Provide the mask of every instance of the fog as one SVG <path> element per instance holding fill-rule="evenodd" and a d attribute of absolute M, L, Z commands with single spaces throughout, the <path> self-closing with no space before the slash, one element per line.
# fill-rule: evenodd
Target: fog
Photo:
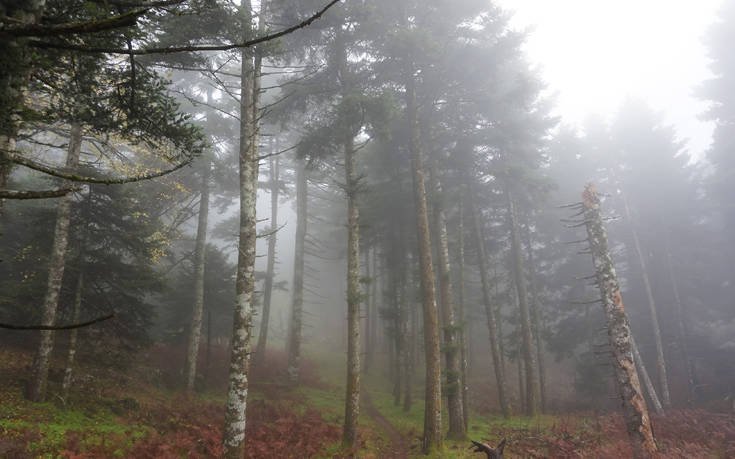
<path fill-rule="evenodd" d="M 735 457 L 735 313 L 733 176 L 735 139 L 735 2 L 471 0 L 374 0 L 96 2 L 51 0 L 0 4 L 0 411 L 0 457 L 380 457 Z"/>

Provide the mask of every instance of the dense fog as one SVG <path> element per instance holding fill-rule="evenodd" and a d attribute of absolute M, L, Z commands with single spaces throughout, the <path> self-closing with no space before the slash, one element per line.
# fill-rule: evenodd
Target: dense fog
<path fill-rule="evenodd" d="M 735 235 L 735 1 L 667 2 L 415 0 L 206 0 L 5 0 L 0 9 L 0 457 L 369 457 L 735 457 Z"/>

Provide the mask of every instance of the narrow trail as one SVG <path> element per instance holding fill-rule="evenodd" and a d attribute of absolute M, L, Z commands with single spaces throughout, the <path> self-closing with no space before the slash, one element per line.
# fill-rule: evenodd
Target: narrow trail
<path fill-rule="evenodd" d="M 380 459 L 389 459 L 408 458 L 410 450 L 408 441 L 396 428 L 392 423 L 385 418 L 373 404 L 369 394 L 363 390 L 362 405 L 365 412 L 383 431 L 391 442 L 380 451 Z"/>

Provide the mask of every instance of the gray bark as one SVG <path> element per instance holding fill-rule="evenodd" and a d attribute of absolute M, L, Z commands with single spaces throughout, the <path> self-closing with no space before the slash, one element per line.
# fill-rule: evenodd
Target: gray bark
<path fill-rule="evenodd" d="M 47 286 L 42 309 L 42 325 L 54 325 L 65 265 L 66 251 L 68 244 L 69 229 L 71 217 L 71 206 L 74 195 L 70 194 L 59 198 L 53 241 L 50 256 Z M 45 400 L 49 366 L 49 359 L 53 348 L 54 330 L 43 330 L 32 368 L 32 376 L 27 393 L 29 400 L 40 402 Z M 81 150 L 82 136 L 82 128 L 80 124 L 72 123 L 66 163 L 66 167 L 73 168 L 77 166 Z"/>
<path fill-rule="evenodd" d="M 415 78 L 413 68 L 408 68 L 405 76 L 406 84 L 406 110 L 409 129 L 409 148 L 413 179 L 420 267 L 424 324 L 425 366 L 426 370 L 425 385 L 425 409 L 422 451 L 427 454 L 442 446 L 441 401 L 441 370 L 438 313 L 435 290 L 427 203 L 423 154 L 419 141 L 419 132 L 415 88 Z"/>
<path fill-rule="evenodd" d="M 633 357 L 630 328 L 625 311 L 618 280 L 608 246 L 607 236 L 600 212 L 600 199 L 593 184 L 588 184 L 582 195 L 582 210 L 595 269 L 597 281 L 607 322 L 608 337 L 617 385 L 621 400 L 624 420 L 635 459 L 657 457 L 657 448 L 653 434 L 647 407 L 643 396 Z"/>
<path fill-rule="evenodd" d="M 67 354 L 67 359 L 62 384 L 62 397 L 67 398 L 73 379 L 73 369 L 77 350 L 78 334 L 79 329 L 74 327 L 70 332 Z M 75 297 L 72 312 L 71 323 L 78 323 L 80 315 L 83 289 L 84 284 L 83 277 L 83 266 L 79 266 L 81 267 L 77 280 L 75 291 Z"/>
<path fill-rule="evenodd" d="M 484 241 L 482 225 L 474 205 L 472 194 L 470 192 L 469 201 L 469 209 L 471 217 L 473 221 L 473 232 L 475 243 L 477 247 L 478 265 L 480 269 L 483 302 L 485 307 L 487 322 L 489 333 L 491 351 L 498 395 L 498 401 L 500 405 L 503 416 L 507 418 L 511 415 L 506 396 L 505 378 L 500 345 L 500 340 L 494 304 L 492 304 L 487 265 L 487 255 Z"/>
<path fill-rule="evenodd" d="M 655 389 L 646 369 L 645 365 L 641 357 L 637 346 L 632 334 L 630 335 L 631 348 L 637 368 L 640 373 L 644 383 L 644 386 L 654 407 L 654 409 L 658 415 L 664 415 L 664 411 Z"/>
<path fill-rule="evenodd" d="M 187 356 L 185 372 L 186 380 L 186 393 L 194 392 L 201 336 L 202 323 L 204 304 L 204 289 L 206 245 L 206 238 L 208 222 L 209 200 L 209 185 L 210 165 L 207 159 L 202 172 L 198 219 L 194 258 L 194 298 L 187 350 Z"/>
<path fill-rule="evenodd" d="M 463 411 L 463 419 L 465 430 L 466 431 L 468 427 L 469 411 L 469 394 L 467 378 L 468 374 L 468 340 L 467 325 L 465 309 L 465 254 L 464 231 L 464 211 L 463 200 L 460 199 L 458 205 L 459 207 L 458 246 L 458 312 L 460 352 L 461 366 L 461 379 Z"/>
<path fill-rule="evenodd" d="M 528 274 L 528 284 L 531 302 L 530 307 L 535 343 L 536 360 L 538 365 L 539 389 L 539 399 L 541 412 L 545 412 L 546 408 L 546 377 L 543 353 L 543 344 L 541 336 L 542 328 L 542 323 L 540 315 L 540 308 L 536 286 L 536 275 L 530 227 L 527 227 L 526 236 L 526 243 L 528 254 L 529 265 Z"/>
<path fill-rule="evenodd" d="M 236 303 L 234 313 L 228 388 L 223 439 L 224 456 L 229 459 L 240 459 L 244 455 L 247 399 L 248 390 L 255 279 L 254 275 L 256 232 L 257 175 L 259 162 L 257 152 L 257 144 L 254 140 L 253 97 L 253 55 L 249 49 L 243 49 L 241 53 L 240 108 L 240 136 L 239 155 L 240 219 L 238 243 L 238 262 L 236 278 Z M 246 0 L 241 3 L 241 11 L 245 40 L 251 33 L 251 2 Z"/>
<path fill-rule="evenodd" d="M 449 426 L 448 437 L 455 439 L 464 438 L 466 434 L 463 411 L 461 380 L 460 340 L 458 336 L 458 331 L 451 279 L 451 272 L 446 221 L 443 205 L 443 192 L 436 168 L 434 165 L 431 170 L 432 187 L 434 191 L 433 197 L 435 225 L 438 241 L 436 250 L 439 282 L 441 311 L 444 340 L 443 344 L 445 356 L 445 369 L 446 379 L 445 388 L 447 399 L 447 407 Z"/>
<path fill-rule="evenodd" d="M 667 409 L 671 404 L 668 384 L 667 369 L 664 354 L 656 304 L 653 294 L 645 259 L 638 235 L 633 223 L 627 200 L 623 194 L 622 198 L 625 212 L 631 231 L 633 238 L 635 251 L 641 268 L 642 277 L 648 301 L 652 324 L 652 328 L 656 350 L 656 363 L 663 404 Z"/>
<path fill-rule="evenodd" d="M 271 200 L 270 233 L 268 237 L 267 252 L 267 260 L 266 275 L 263 288 L 263 302 L 260 329 L 255 355 L 255 366 L 262 365 L 265 356 L 269 327 L 272 293 L 274 281 L 278 222 L 279 176 L 279 160 L 277 156 L 270 158 L 270 196 Z"/>
<path fill-rule="evenodd" d="M 528 303 L 528 295 L 525 274 L 523 264 L 523 257 L 514 199 L 510 191 L 506 191 L 508 202 L 508 214 L 511 237 L 511 248 L 513 259 L 513 270 L 520 314 L 521 338 L 521 353 L 524 364 L 524 372 L 526 383 L 525 388 L 526 392 L 525 396 L 526 406 L 525 413 L 529 416 L 535 416 L 538 412 L 538 402 L 539 384 L 536 375 L 536 361 L 534 349 L 534 341 Z"/>
<path fill-rule="evenodd" d="M 294 268 L 292 290 L 292 297 L 288 344 L 288 368 L 289 382 L 293 385 L 298 384 L 300 375 L 301 346 L 303 303 L 304 267 L 305 240 L 307 229 L 307 179 L 304 160 L 298 159 L 296 166 L 296 212 L 297 216 L 294 261 Z"/>

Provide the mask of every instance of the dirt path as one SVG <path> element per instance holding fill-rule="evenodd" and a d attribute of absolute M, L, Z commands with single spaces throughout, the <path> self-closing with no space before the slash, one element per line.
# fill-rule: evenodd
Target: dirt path
<path fill-rule="evenodd" d="M 405 437 L 375 408 L 368 393 L 363 390 L 362 405 L 365 413 L 381 428 L 388 438 L 390 443 L 383 448 L 380 452 L 381 459 L 388 459 L 409 458 L 409 443 Z"/>

